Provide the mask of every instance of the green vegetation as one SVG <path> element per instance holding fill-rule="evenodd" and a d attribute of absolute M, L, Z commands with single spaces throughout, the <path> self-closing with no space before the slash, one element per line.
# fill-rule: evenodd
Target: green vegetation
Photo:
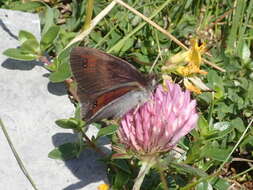
<path fill-rule="evenodd" d="M 175 160 L 165 154 L 161 165 L 151 169 L 142 186 L 142 190 L 160 190 L 164 189 L 158 172 L 162 170 L 169 189 L 192 189 L 203 190 L 207 189 L 226 190 L 232 185 L 239 189 L 250 189 L 253 185 L 253 126 L 251 122 L 253 117 L 253 0 L 163 0 L 125 0 L 124 2 L 148 17 L 189 47 L 189 40 L 193 37 L 199 39 L 207 44 L 208 52 L 211 56 L 205 55 L 203 57 L 221 68 L 225 69 L 225 73 L 203 63 L 200 67 L 209 73 L 205 75 L 198 75 L 207 86 L 215 91 L 192 95 L 197 99 L 200 117 L 197 128 L 181 140 L 178 146 L 181 151 L 180 158 Z M 90 33 L 83 38 L 82 32 L 93 24 L 85 16 L 93 12 L 93 19 L 113 1 L 105 0 L 94 0 L 93 9 L 87 9 L 87 1 L 75 0 L 27 1 L 23 3 L 19 1 L 9 0 L 0 2 L 0 7 L 12 9 L 39 13 L 41 17 L 42 33 L 41 41 L 37 39 L 28 31 L 20 31 L 19 38 L 21 45 L 19 49 L 7 49 L 4 54 L 12 58 L 20 60 L 39 60 L 45 63 L 45 67 L 50 72 L 49 80 L 53 82 L 62 82 L 71 77 L 71 72 L 69 64 L 69 53 L 72 47 L 79 45 L 96 48 L 123 58 L 136 66 L 144 73 L 148 73 L 154 62 L 157 62 L 153 70 L 157 75 L 162 76 L 161 68 L 171 56 L 181 51 L 183 49 L 169 37 L 118 3 L 102 18 Z M 127 190 L 131 189 L 139 169 L 138 160 L 118 159 L 107 158 L 103 160 L 108 164 L 108 174 L 111 188 L 116 190 L 121 189 Z M 86 144 L 80 141 L 64 144 L 49 153 L 49 157 L 59 159 L 69 159 L 78 156 L 86 146 L 94 146 L 100 137 L 106 136 L 116 143 L 115 124 L 105 128 L 101 128 L 99 135 Z M 80 119 L 79 108 L 74 118 L 59 120 L 55 123 L 61 127 L 73 129 L 83 134 L 83 123 Z M 179 83 L 183 77 L 173 72 L 170 77 Z M 74 43 L 69 42 L 79 36 L 80 40 Z M 50 55 L 50 59 L 44 55 Z"/>

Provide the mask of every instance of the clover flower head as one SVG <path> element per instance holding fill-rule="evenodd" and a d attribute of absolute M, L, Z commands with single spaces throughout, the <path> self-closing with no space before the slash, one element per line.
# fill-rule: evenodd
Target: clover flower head
<path fill-rule="evenodd" d="M 191 131 L 196 125 L 198 117 L 196 110 L 196 100 L 191 100 L 189 91 L 183 91 L 178 84 L 174 84 L 166 80 L 166 89 L 161 85 L 159 85 L 151 97 L 150 100 L 141 106 L 136 110 L 134 109 L 123 116 L 118 133 L 121 143 L 125 145 L 128 148 L 140 155 L 150 155 L 171 150 L 181 138 Z"/>

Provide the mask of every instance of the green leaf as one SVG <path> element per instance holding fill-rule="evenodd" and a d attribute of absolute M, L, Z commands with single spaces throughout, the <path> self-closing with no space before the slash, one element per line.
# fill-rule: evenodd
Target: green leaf
<path fill-rule="evenodd" d="M 224 138 L 225 137 L 230 133 L 232 133 L 233 129 L 231 128 L 227 128 L 229 129 L 223 130 L 221 131 L 217 130 L 210 132 L 209 136 L 206 137 L 206 140 L 211 141 Z"/>
<path fill-rule="evenodd" d="M 216 148 L 216 147 L 205 146 L 205 150 L 204 148 L 202 152 L 201 151 L 202 156 L 208 157 L 215 160 L 220 161 L 225 161 L 227 157 L 230 153 L 231 152 L 231 148 L 225 149 Z"/>
<path fill-rule="evenodd" d="M 50 47 L 56 38 L 57 38 L 60 28 L 59 26 L 53 25 L 55 26 L 51 26 L 48 30 L 48 31 L 43 34 L 40 44 L 41 44 L 41 48 L 44 52 L 48 47 Z"/>
<path fill-rule="evenodd" d="M 223 82 L 222 78 L 218 75 L 216 71 L 212 70 L 210 72 L 209 70 L 207 77 L 208 81 L 211 86 L 211 88 L 214 88 L 216 86 L 223 86 Z"/>
<path fill-rule="evenodd" d="M 215 97 L 216 99 L 220 99 L 223 98 L 224 94 L 224 87 L 220 85 L 222 84 L 219 84 L 215 83 L 214 86 L 215 93 Z"/>
<path fill-rule="evenodd" d="M 227 47 L 226 51 L 228 51 L 230 55 L 236 54 L 237 55 L 238 55 L 237 51 L 241 51 L 235 44 L 237 45 L 238 43 L 238 38 L 239 32 L 238 32 L 241 27 L 242 29 L 244 22 L 243 24 L 242 17 L 244 17 L 243 10 L 244 12 L 244 7 L 246 2 L 243 0 L 238 0 L 238 3 L 236 7 L 235 8 L 234 13 L 232 18 L 232 22 L 227 39 Z"/>
<path fill-rule="evenodd" d="M 8 57 L 13 59 L 27 61 L 35 60 L 39 57 L 37 55 L 29 53 L 26 53 L 22 52 L 22 51 L 19 47 L 19 49 L 14 48 L 10 48 L 6 50 L 2 53 L 7 56 L 8 56 Z"/>
<path fill-rule="evenodd" d="M 74 46 L 75 47 L 80 43 L 78 42 L 77 42 L 75 43 L 70 46 L 66 48 L 61 51 L 60 52 L 57 57 L 58 64 L 59 63 L 69 63 L 69 57 L 70 53 Z"/>
<path fill-rule="evenodd" d="M 81 120 L 73 118 L 68 118 L 70 119 L 60 119 L 55 122 L 59 127 L 67 129 L 81 129 L 82 127 L 82 125 L 83 127 L 85 123 Z"/>
<path fill-rule="evenodd" d="M 58 82 L 62 82 L 68 78 L 71 77 L 71 72 L 70 67 L 68 63 L 62 63 L 64 64 L 60 64 L 58 70 L 55 72 L 51 73 L 49 77 L 50 81 L 55 83 Z"/>
<path fill-rule="evenodd" d="M 203 142 L 202 144 L 201 140 L 200 140 L 193 142 L 191 146 L 190 147 L 189 151 L 187 153 L 187 157 L 185 163 L 190 163 L 188 164 L 196 162 L 196 160 L 200 160 L 202 158 L 200 154 L 201 150 L 202 152 L 203 146 Z"/>
<path fill-rule="evenodd" d="M 247 65 L 251 72 L 252 70 L 253 72 L 253 61 L 251 61 L 247 63 Z"/>
<path fill-rule="evenodd" d="M 128 39 L 120 51 L 120 53 L 121 55 L 132 47 L 134 43 L 134 39 L 130 38 L 131 39 Z"/>
<path fill-rule="evenodd" d="M 82 119 L 81 116 L 81 107 L 80 103 L 78 103 L 75 110 L 75 118 L 81 120 Z"/>
<path fill-rule="evenodd" d="M 110 163 L 113 165 L 117 167 L 123 171 L 129 174 L 131 174 L 131 171 L 126 161 L 127 160 L 123 160 L 119 159 L 118 160 L 114 160 Z"/>
<path fill-rule="evenodd" d="M 51 64 L 47 65 L 49 64 L 47 64 L 43 66 L 50 71 L 55 72 L 56 72 L 59 64 L 59 62 L 57 58 L 54 58 L 51 62 Z"/>
<path fill-rule="evenodd" d="M 150 63 L 150 61 L 149 57 L 140 53 L 135 53 L 133 54 L 135 58 L 136 60 L 137 58 L 138 62 L 140 62 L 148 64 Z"/>
<path fill-rule="evenodd" d="M 36 37 L 31 33 L 27 31 L 21 30 L 19 33 L 18 37 L 20 42 L 22 43 L 26 41 L 27 40 L 32 40 L 37 41 Z"/>
<path fill-rule="evenodd" d="M 44 33 L 48 31 L 51 26 L 55 25 L 54 21 L 55 17 L 55 9 L 48 6 L 46 6 L 46 9 L 41 17 L 42 19 L 43 17 L 42 22 L 43 26 L 44 25 L 42 32 L 42 35 L 44 35 Z"/>
<path fill-rule="evenodd" d="M 183 164 L 175 162 L 170 162 L 167 164 L 171 165 L 169 166 L 175 169 L 181 173 L 185 173 L 190 174 L 194 176 L 204 177 L 208 176 L 205 172 L 197 168 L 195 168 L 189 165 L 185 164 Z"/>
<path fill-rule="evenodd" d="M 41 2 L 37 1 L 34 1 L 30 2 L 25 2 L 27 3 L 18 2 L 14 3 L 12 7 L 11 5 L 11 9 L 13 10 L 28 11 L 32 11 L 34 10 L 45 6 L 45 4 Z"/>
<path fill-rule="evenodd" d="M 113 31 L 110 36 L 112 37 L 109 39 L 108 39 L 107 43 L 109 47 L 112 47 L 118 40 L 122 38 L 121 34 L 120 36 L 116 31 Z M 118 49 L 114 51 L 114 53 L 118 53 L 121 48 L 122 48 L 124 44 L 123 43 L 121 47 L 120 45 Z"/>
<path fill-rule="evenodd" d="M 48 157 L 53 159 L 66 160 L 73 159 L 78 157 L 80 153 L 80 149 L 83 149 L 84 147 L 84 146 L 82 147 L 81 148 L 79 143 L 66 143 L 59 146 L 50 152 L 49 151 Z"/>
<path fill-rule="evenodd" d="M 241 118 L 237 117 L 237 118 L 231 121 L 231 126 L 236 129 L 240 132 L 243 133 L 245 129 L 245 126 Z"/>
<path fill-rule="evenodd" d="M 106 136 L 113 134 L 117 131 L 118 127 L 117 125 L 111 125 L 100 129 L 97 135 L 97 137 Z"/>
<path fill-rule="evenodd" d="M 114 183 L 113 188 L 117 189 L 121 189 L 125 184 L 127 184 L 130 178 L 129 174 L 126 173 L 120 170 L 118 170 L 116 174 Z"/>
<path fill-rule="evenodd" d="M 176 187 L 180 184 L 177 184 L 177 183 L 173 177 L 172 176 L 168 176 L 167 178 L 167 182 L 169 190 L 177 190 L 178 188 Z M 153 190 L 164 190 L 164 186 L 163 183 L 159 183 L 158 186 Z"/>
<path fill-rule="evenodd" d="M 253 153 L 253 136 L 249 136 L 245 138 L 240 145 L 240 149 L 246 149 L 247 147 L 247 149 L 252 151 Z"/>
<path fill-rule="evenodd" d="M 90 37 L 97 43 L 102 39 L 101 32 L 102 31 L 94 31 L 90 33 Z"/>
<path fill-rule="evenodd" d="M 205 181 L 202 182 L 201 181 L 198 185 L 197 183 L 196 190 L 213 190 L 213 188 L 211 184 Z"/>
<path fill-rule="evenodd" d="M 209 131 L 209 126 L 207 120 L 201 115 L 198 120 L 198 127 L 200 131 L 200 136 L 207 136 Z"/>
<path fill-rule="evenodd" d="M 228 190 L 231 184 L 227 181 L 226 180 L 221 178 L 216 177 L 214 178 L 213 178 L 210 182 L 216 190 Z"/>
<path fill-rule="evenodd" d="M 22 44 L 20 48 L 22 52 L 27 53 L 39 55 L 40 53 L 40 47 L 38 41 L 33 39 L 28 39 L 30 40 L 27 40 Z"/>

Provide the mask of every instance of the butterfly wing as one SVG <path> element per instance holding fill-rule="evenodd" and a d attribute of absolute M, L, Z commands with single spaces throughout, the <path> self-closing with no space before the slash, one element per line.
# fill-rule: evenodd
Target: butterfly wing
<path fill-rule="evenodd" d="M 140 72 L 127 62 L 119 58 L 106 53 L 95 49 L 78 47 L 72 50 L 70 57 L 70 62 L 72 70 L 73 75 L 77 82 L 78 88 L 77 93 L 82 104 L 82 111 L 84 119 L 88 120 L 96 116 L 99 112 L 100 116 L 99 119 L 101 119 L 105 114 L 104 118 L 108 118 L 108 114 L 113 117 L 118 113 L 113 110 L 109 110 L 108 106 L 111 105 L 111 107 L 117 107 L 117 103 L 120 106 L 123 100 L 124 99 L 118 100 L 122 96 L 130 98 L 131 96 L 125 95 L 129 93 L 131 94 L 135 91 L 144 91 L 149 82 Z M 106 110 L 110 112 L 106 114 Z"/>
<path fill-rule="evenodd" d="M 95 49 L 78 47 L 73 49 L 71 53 L 70 60 L 72 71 L 75 78 L 80 87 L 87 94 L 94 95 L 92 94 L 100 92 L 117 85 L 132 82 L 137 82 L 144 87 L 146 85 L 146 81 L 139 71 L 135 69 L 132 65 L 125 61 L 121 59 L 101 51 Z"/>

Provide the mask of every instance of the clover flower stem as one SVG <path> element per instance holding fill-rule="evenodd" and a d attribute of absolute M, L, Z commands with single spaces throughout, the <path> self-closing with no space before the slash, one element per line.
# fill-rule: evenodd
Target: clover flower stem
<path fill-rule="evenodd" d="M 143 162 L 141 168 L 137 177 L 134 185 L 132 190 L 139 190 L 141 186 L 144 179 L 145 175 L 149 172 L 150 166 L 147 162 Z"/>
<path fill-rule="evenodd" d="M 139 173 L 135 181 L 135 183 L 132 190 L 140 190 L 140 188 L 143 182 L 145 175 L 149 172 L 150 168 L 154 165 L 156 161 L 156 157 L 154 156 L 147 156 L 140 160 L 142 160 L 142 165 L 140 169 Z"/>

